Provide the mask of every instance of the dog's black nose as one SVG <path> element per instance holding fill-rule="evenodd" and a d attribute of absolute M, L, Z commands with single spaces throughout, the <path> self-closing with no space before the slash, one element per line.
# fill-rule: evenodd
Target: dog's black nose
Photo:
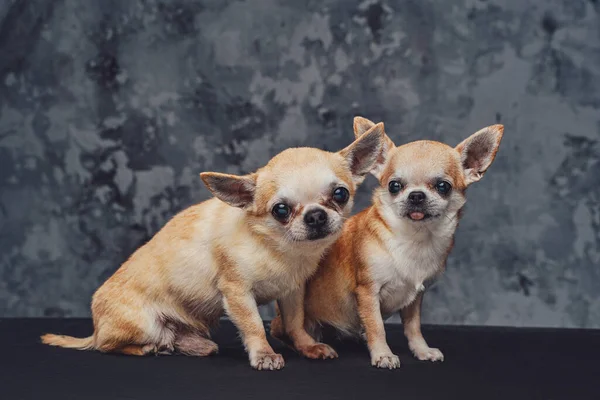
<path fill-rule="evenodd" d="M 426 197 L 425 193 L 421 191 L 413 191 L 415 192 L 411 192 L 408 196 L 408 200 L 413 204 L 419 204 L 423 203 Z"/>
<path fill-rule="evenodd" d="M 327 214 L 324 210 L 320 209 L 309 210 L 305 215 L 304 220 L 307 225 L 312 228 L 316 228 L 321 227 L 327 222 Z"/>

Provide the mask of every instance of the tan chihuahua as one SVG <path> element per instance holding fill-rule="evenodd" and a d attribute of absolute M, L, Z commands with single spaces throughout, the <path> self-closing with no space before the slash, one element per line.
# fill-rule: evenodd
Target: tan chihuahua
<path fill-rule="evenodd" d="M 329 325 L 346 334 L 365 334 L 373 366 L 392 369 L 401 366 L 398 357 L 392 353 L 386 341 L 384 320 L 399 310 L 411 351 L 420 360 L 442 361 L 444 357 L 439 349 L 429 347 L 421 332 L 420 313 L 424 291 L 428 284 L 443 272 L 448 255 L 453 245 L 454 235 L 465 200 L 465 191 L 470 184 L 480 180 L 495 158 L 503 133 L 503 125 L 493 125 L 477 132 L 454 148 L 442 143 L 433 141 L 417 141 L 398 147 L 385 135 L 382 152 L 372 172 L 381 184 L 374 193 L 372 206 L 349 219 L 343 228 L 341 236 L 327 253 L 317 272 L 307 283 L 304 310 L 296 310 L 297 315 L 305 313 L 304 331 L 300 332 L 297 324 L 291 327 L 286 325 L 286 310 L 279 310 L 283 320 L 278 316 L 271 324 L 271 335 L 283 339 L 290 340 L 298 351 L 309 358 L 324 358 L 310 351 L 310 341 L 319 335 L 318 328 L 322 325 Z M 376 124 L 358 116 L 354 121 L 355 137 L 360 137 Z M 309 331 L 311 339 L 305 340 Z"/>
<path fill-rule="evenodd" d="M 269 346 L 257 306 L 277 299 L 283 312 L 302 304 L 305 282 L 314 272 L 325 251 L 338 238 L 345 219 L 351 209 L 356 188 L 372 168 L 382 148 L 384 130 L 379 123 L 343 150 L 333 153 L 311 148 L 290 148 L 271 159 L 266 166 L 249 175 L 237 176 L 210 172 L 200 174 L 202 179 L 216 197 L 182 211 L 166 224 L 149 242 L 138 249 L 95 293 L 92 300 L 94 331 L 92 337 L 82 338 L 48 334 L 41 337 L 45 344 L 78 349 L 90 349 L 134 355 L 177 352 L 197 356 L 205 356 L 218 352 L 218 346 L 210 340 L 209 331 L 225 311 L 240 331 L 252 367 L 261 370 L 276 370 L 284 367 L 284 359 Z M 316 344 L 316 348 L 324 354 L 334 352 L 328 345 Z"/>

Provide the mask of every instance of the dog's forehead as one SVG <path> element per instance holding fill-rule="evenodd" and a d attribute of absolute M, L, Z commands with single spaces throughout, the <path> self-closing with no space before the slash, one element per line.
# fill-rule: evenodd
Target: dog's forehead
<path fill-rule="evenodd" d="M 273 158 L 259 175 L 259 190 L 266 189 L 270 198 L 274 197 L 291 200 L 300 203 L 311 202 L 323 196 L 325 192 L 330 191 L 333 183 L 350 183 L 350 173 L 344 167 L 342 158 L 335 154 L 311 148 L 295 148 L 286 150 Z"/>
<path fill-rule="evenodd" d="M 449 146 L 439 142 L 431 141 L 417 141 L 398 147 L 393 154 L 390 164 L 391 170 L 391 175 L 399 175 L 398 177 L 411 181 L 426 181 L 438 177 L 447 177 L 451 179 L 458 179 L 460 172 L 460 160 L 457 152 Z"/>
<path fill-rule="evenodd" d="M 311 167 L 300 168 L 291 172 L 288 176 L 280 180 L 276 194 L 277 197 L 300 203 L 307 203 L 316 201 L 332 189 L 332 185 L 340 181 L 330 168 L 317 168 L 310 166 Z"/>

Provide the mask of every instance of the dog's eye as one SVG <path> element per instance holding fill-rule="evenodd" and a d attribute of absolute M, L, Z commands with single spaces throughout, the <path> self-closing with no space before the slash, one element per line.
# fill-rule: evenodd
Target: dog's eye
<path fill-rule="evenodd" d="M 400 182 L 396 181 L 391 181 L 388 186 L 389 192 L 393 194 L 395 194 L 399 193 L 402 188 L 402 184 Z"/>
<path fill-rule="evenodd" d="M 283 203 L 276 203 L 272 209 L 272 214 L 276 219 L 281 221 L 285 220 L 290 216 L 291 212 L 291 208 L 287 205 Z"/>
<path fill-rule="evenodd" d="M 436 183 L 435 187 L 439 194 L 444 195 L 446 195 L 450 192 L 451 188 L 451 184 L 445 181 L 440 181 Z"/>
<path fill-rule="evenodd" d="M 342 204 L 347 202 L 349 198 L 349 192 L 346 188 L 340 187 L 339 187 L 334 190 L 333 195 L 333 200 L 337 202 L 338 203 Z"/>

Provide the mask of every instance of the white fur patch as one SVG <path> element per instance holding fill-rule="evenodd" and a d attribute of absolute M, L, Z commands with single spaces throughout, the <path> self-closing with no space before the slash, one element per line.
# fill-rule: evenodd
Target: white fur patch
<path fill-rule="evenodd" d="M 412 222 L 391 215 L 383 216 L 394 232 L 384 239 L 383 250 L 380 243 L 371 242 L 366 252 L 371 275 L 379 287 L 381 308 L 383 315 L 388 316 L 409 305 L 421 291 L 425 291 L 425 284 L 434 279 L 441 273 L 450 244 L 457 224 L 455 218 L 442 218 L 438 220 L 429 222 Z"/>

